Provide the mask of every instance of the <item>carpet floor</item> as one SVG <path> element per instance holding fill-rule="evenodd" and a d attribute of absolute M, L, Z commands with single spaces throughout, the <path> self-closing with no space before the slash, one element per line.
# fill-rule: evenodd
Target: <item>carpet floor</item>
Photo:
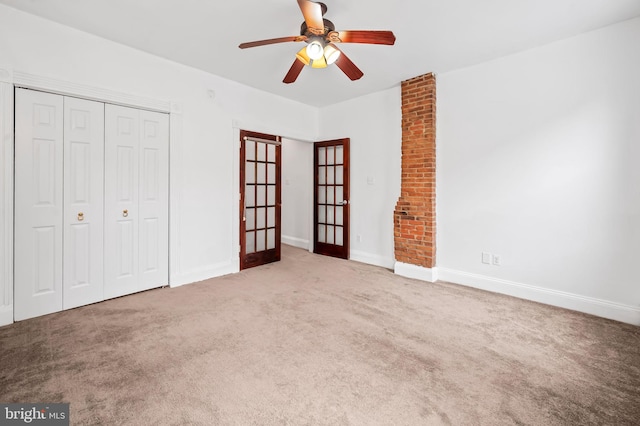
<path fill-rule="evenodd" d="M 400 277 L 382 268 L 315 255 L 299 249 L 283 246 L 283 261 L 235 274 L 173 289 L 158 289 L 0 327 L 0 402 L 70 402 L 71 424 L 103 425 L 317 425 L 637 425 L 640 421 L 640 327 L 446 283 L 431 284 Z"/>

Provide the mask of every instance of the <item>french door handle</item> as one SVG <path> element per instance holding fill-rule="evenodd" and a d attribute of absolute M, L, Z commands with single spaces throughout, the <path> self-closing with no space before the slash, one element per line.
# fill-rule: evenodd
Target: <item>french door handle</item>
<path fill-rule="evenodd" d="M 348 200 L 344 200 L 339 204 L 343 205 L 343 206 L 348 204 Z"/>

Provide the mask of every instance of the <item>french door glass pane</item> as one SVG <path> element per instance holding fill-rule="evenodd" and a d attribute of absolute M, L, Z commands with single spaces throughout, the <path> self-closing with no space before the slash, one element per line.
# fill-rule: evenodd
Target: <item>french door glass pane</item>
<path fill-rule="evenodd" d="M 326 223 L 326 207 L 323 205 L 319 206 L 318 207 L 318 222 L 321 223 Z"/>
<path fill-rule="evenodd" d="M 245 142 L 245 146 L 246 160 L 255 160 L 255 142 L 249 140 Z"/>
<path fill-rule="evenodd" d="M 335 186 L 336 196 L 335 195 L 336 203 L 337 204 L 341 203 L 344 199 L 344 190 L 343 186 Z"/>
<path fill-rule="evenodd" d="M 245 183 L 248 184 L 252 184 L 256 182 L 255 171 L 255 163 L 253 162 L 248 162 L 246 163 L 245 174 Z"/>
<path fill-rule="evenodd" d="M 326 242 L 329 244 L 334 244 L 334 226 L 327 226 L 327 235 Z"/>
<path fill-rule="evenodd" d="M 276 215 L 276 209 L 275 207 L 271 207 L 267 209 L 267 227 L 275 227 L 276 223 L 275 217 Z"/>
<path fill-rule="evenodd" d="M 268 174 L 267 177 L 267 183 L 274 184 L 276 183 L 276 165 L 268 162 L 267 167 Z"/>
<path fill-rule="evenodd" d="M 325 204 L 326 202 L 326 187 L 322 186 L 320 187 L 318 187 L 318 204 Z"/>
<path fill-rule="evenodd" d="M 260 161 L 266 161 L 266 144 L 264 143 L 258 143 L 258 151 L 257 160 Z"/>
<path fill-rule="evenodd" d="M 334 220 L 335 220 L 334 216 L 334 211 L 335 207 L 331 206 L 327 208 L 327 218 L 326 223 L 329 224 L 335 224 Z"/>
<path fill-rule="evenodd" d="M 268 250 L 275 249 L 276 246 L 275 229 L 268 229 L 267 232 L 267 248 Z"/>
<path fill-rule="evenodd" d="M 344 244 L 344 240 L 343 235 L 344 228 L 340 226 L 337 226 L 335 229 L 335 244 L 341 246 L 345 245 Z"/>
<path fill-rule="evenodd" d="M 344 160 L 344 148 L 343 146 L 339 146 L 337 147 L 336 148 L 336 164 L 343 164 Z"/>
<path fill-rule="evenodd" d="M 328 147 L 327 150 L 327 165 L 333 165 L 335 162 L 334 151 L 334 147 Z"/>
<path fill-rule="evenodd" d="M 266 164 L 262 163 L 258 163 L 257 166 L 257 173 L 256 182 L 260 184 L 265 184 L 266 182 Z"/>
<path fill-rule="evenodd" d="M 265 206 L 266 202 L 266 187 L 263 185 L 258 185 L 257 188 L 257 206 Z"/>
<path fill-rule="evenodd" d="M 256 212 L 256 229 L 261 229 L 265 228 L 266 220 L 265 222 L 266 216 L 266 209 L 264 208 L 258 208 Z"/>
<path fill-rule="evenodd" d="M 327 181 L 326 183 L 330 185 L 334 184 L 334 178 L 335 168 L 334 166 L 330 166 L 328 167 L 327 168 Z"/>
<path fill-rule="evenodd" d="M 338 225 L 343 225 L 343 208 L 342 206 L 338 206 L 335 208 L 336 210 L 335 214 L 336 218 L 335 223 Z"/>
<path fill-rule="evenodd" d="M 318 227 L 318 242 L 322 243 L 326 243 L 326 226 L 324 225 L 319 224 Z"/>
<path fill-rule="evenodd" d="M 266 236 L 265 230 L 261 230 L 256 232 L 256 251 L 261 252 L 259 251 L 263 251 L 266 249 L 265 234 Z"/>
<path fill-rule="evenodd" d="M 245 215 L 246 219 L 246 230 L 254 230 L 255 228 L 255 209 L 251 208 L 247 208 L 246 211 Z"/>
<path fill-rule="evenodd" d="M 255 186 L 253 185 L 246 185 L 245 192 L 245 205 L 248 207 L 254 207 L 255 205 Z"/>
<path fill-rule="evenodd" d="M 273 144 L 268 144 L 267 147 L 267 160 L 271 162 L 275 162 L 276 160 L 276 146 Z"/>
<path fill-rule="evenodd" d="M 339 185 L 343 185 L 344 183 L 344 178 L 343 180 L 344 174 L 344 167 L 342 166 L 337 166 L 336 169 L 336 176 L 335 183 Z"/>
<path fill-rule="evenodd" d="M 318 164 L 321 165 L 325 165 L 326 163 L 326 148 L 318 148 Z"/>
<path fill-rule="evenodd" d="M 271 185 L 267 187 L 267 204 L 272 206 L 276 204 L 276 186 L 272 185 Z"/>
<path fill-rule="evenodd" d="M 321 185 L 326 184 L 326 167 L 318 167 L 318 183 Z"/>
<path fill-rule="evenodd" d="M 327 187 L 327 204 L 331 204 L 330 205 L 334 204 L 335 199 L 334 194 L 334 187 Z"/>
<path fill-rule="evenodd" d="M 255 232 L 247 232 L 246 235 L 246 254 L 250 254 L 255 252 Z"/>

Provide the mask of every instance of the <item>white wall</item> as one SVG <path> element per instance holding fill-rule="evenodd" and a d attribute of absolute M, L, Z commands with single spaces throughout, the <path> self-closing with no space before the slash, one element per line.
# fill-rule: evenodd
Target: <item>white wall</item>
<path fill-rule="evenodd" d="M 351 210 L 350 215 L 350 259 L 390 268 L 394 266 L 393 212 L 400 193 L 401 163 L 401 91 L 399 85 L 393 88 L 321 109 L 320 114 L 320 140 L 328 140 L 349 137 L 351 154 L 350 195 Z"/>
<path fill-rule="evenodd" d="M 238 270 L 238 137 L 240 128 L 313 141 L 318 132 L 318 110 L 313 108 L 266 93 L 102 39 L 0 5 L 0 76 L 7 80 L 19 72 L 116 92 L 172 102 L 176 107 L 179 120 L 172 120 L 172 135 L 181 142 L 171 146 L 171 201 L 173 208 L 171 214 L 171 246 L 172 284 L 182 284 Z M 4 164 L 0 164 L 0 174 L 7 172 Z M 0 287 L 6 287 L 7 283 L 0 282 Z"/>
<path fill-rule="evenodd" d="M 313 250 L 312 218 L 313 188 L 313 143 L 305 142 L 289 139 L 282 139 L 282 208 L 281 212 L 282 220 L 282 229 L 281 234 L 283 243 L 306 249 Z"/>
<path fill-rule="evenodd" d="M 640 19 L 636 19 L 487 63 L 437 76 L 437 181 L 437 263 L 440 278 L 579 310 L 640 325 L 640 275 L 638 271 L 640 252 L 640 80 Z M 501 255 L 501 266 L 481 264 L 481 251 Z"/>

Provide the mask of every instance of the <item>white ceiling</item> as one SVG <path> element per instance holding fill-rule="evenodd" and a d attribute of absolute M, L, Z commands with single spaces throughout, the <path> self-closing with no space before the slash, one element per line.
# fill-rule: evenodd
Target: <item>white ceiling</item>
<path fill-rule="evenodd" d="M 301 46 L 294 42 L 241 50 L 237 46 L 242 42 L 287 36 L 298 35 L 303 18 L 295 0 L 0 0 L 4 4 L 57 22 L 269 92 L 310 105 L 325 106 L 391 87 L 406 79 L 430 72 L 442 73 L 575 35 L 640 15 L 640 0 L 324 0 L 329 9 L 325 17 L 333 22 L 338 30 L 392 30 L 398 38 L 394 46 L 343 44 L 340 48 L 365 72 L 362 80 L 351 82 L 335 65 L 325 69 L 305 68 L 295 84 L 286 85 L 281 82 Z"/>

